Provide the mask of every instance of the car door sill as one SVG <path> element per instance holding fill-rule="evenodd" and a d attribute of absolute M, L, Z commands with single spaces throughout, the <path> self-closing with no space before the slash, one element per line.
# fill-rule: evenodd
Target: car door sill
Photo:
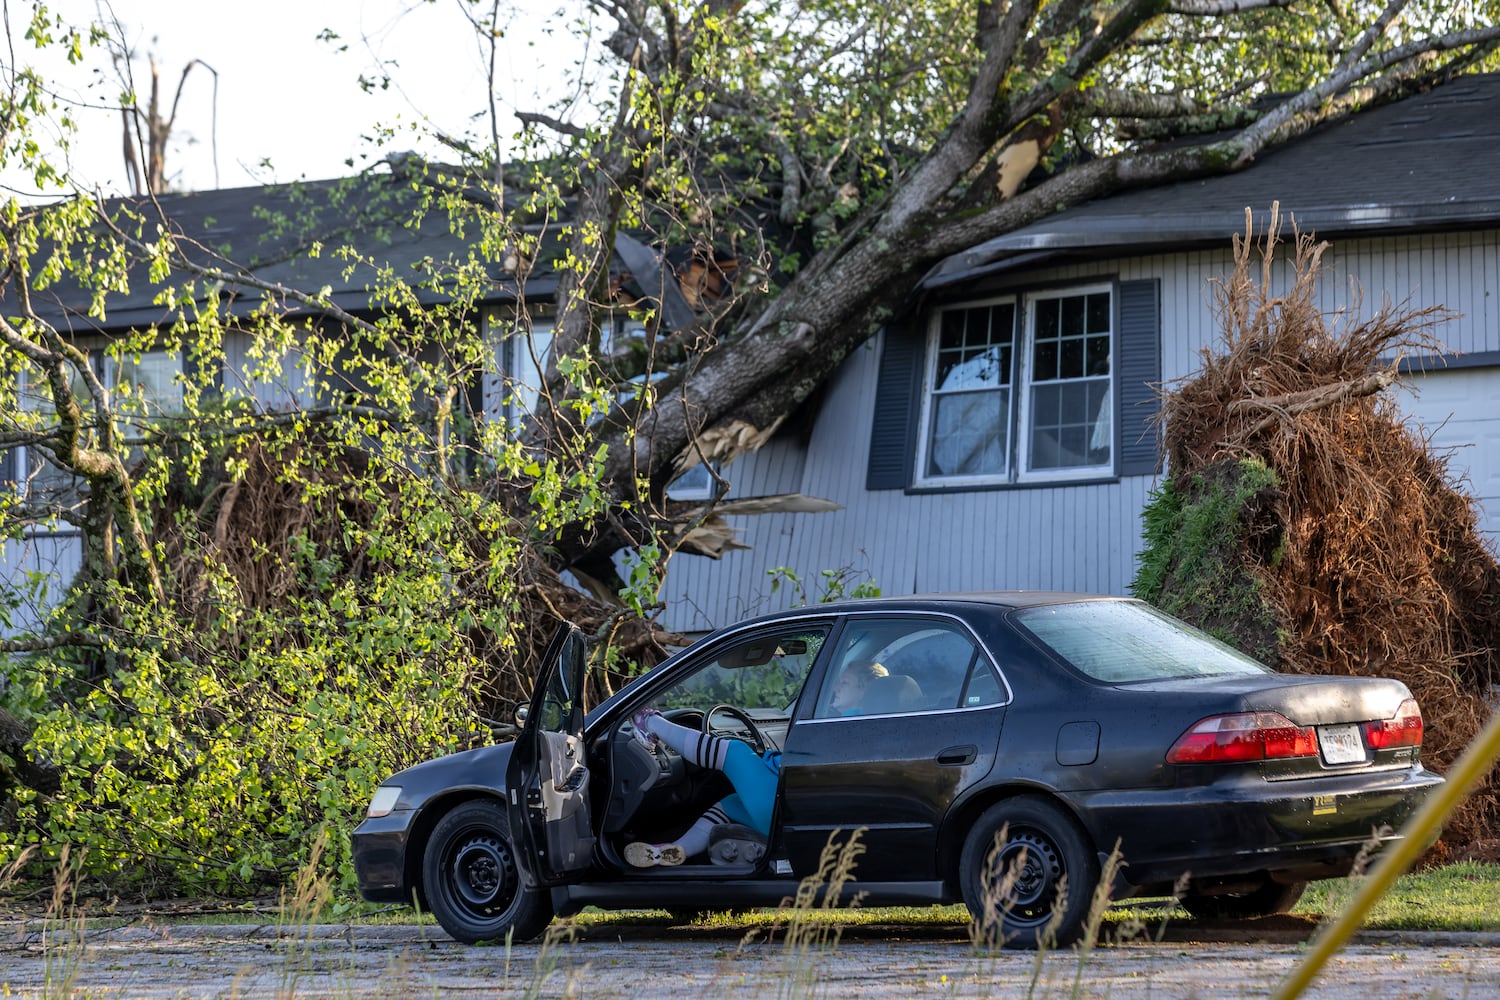
<path fill-rule="evenodd" d="M 795 894 L 799 883 L 794 877 L 776 879 L 635 879 L 627 881 L 584 883 L 557 887 L 552 890 L 554 908 L 559 913 L 569 913 L 590 905 L 607 909 L 696 906 L 706 910 L 775 907 Z M 912 882 L 850 882 L 843 887 L 843 902 L 848 903 L 859 897 L 863 905 L 929 904 L 950 902 L 955 898 L 949 886 L 941 881 L 916 881 Z M 726 892 L 726 881 L 732 882 L 733 892 Z"/>

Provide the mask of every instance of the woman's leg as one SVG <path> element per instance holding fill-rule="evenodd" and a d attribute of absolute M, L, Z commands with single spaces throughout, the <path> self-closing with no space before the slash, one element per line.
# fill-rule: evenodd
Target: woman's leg
<path fill-rule="evenodd" d="M 708 849 L 711 831 L 716 827 L 730 822 L 730 815 L 723 807 L 728 800 L 711 807 L 685 832 L 673 841 L 660 844 L 633 842 L 625 847 L 625 856 L 628 863 L 635 867 L 646 867 L 680 865 L 690 856 L 703 853 Z"/>
<path fill-rule="evenodd" d="M 777 780 L 777 775 L 749 745 L 740 740 L 711 735 L 670 722 L 660 715 L 648 715 L 638 719 L 637 726 L 654 735 L 688 760 L 700 766 L 716 769 L 725 773 L 734 787 L 745 812 L 735 820 L 747 824 L 763 835 L 769 835 Z"/>

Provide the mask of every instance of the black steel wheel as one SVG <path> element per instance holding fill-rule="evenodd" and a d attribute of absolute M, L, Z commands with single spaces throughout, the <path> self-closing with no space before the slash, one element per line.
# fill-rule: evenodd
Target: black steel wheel
<path fill-rule="evenodd" d="M 1306 888 L 1307 882 L 1283 884 L 1266 877 L 1264 883 L 1256 889 L 1246 892 L 1210 895 L 1188 893 L 1181 897 L 1180 904 L 1198 919 L 1251 919 L 1289 912 L 1300 899 Z"/>
<path fill-rule="evenodd" d="M 1081 935 L 1099 876 L 1098 858 L 1074 820 L 1056 804 L 1036 796 L 1021 796 L 996 804 L 983 813 L 971 828 L 960 858 L 960 886 L 965 903 L 988 943 L 1009 948 L 1067 947 Z"/>
<path fill-rule="evenodd" d="M 543 892 L 523 888 L 505 807 L 490 799 L 464 801 L 441 818 L 433 830 L 423 860 L 423 882 L 429 908 L 441 926 L 455 939 L 465 943 L 504 940 L 508 934 L 516 941 L 530 940 L 540 934 L 552 917 L 549 896 Z"/>

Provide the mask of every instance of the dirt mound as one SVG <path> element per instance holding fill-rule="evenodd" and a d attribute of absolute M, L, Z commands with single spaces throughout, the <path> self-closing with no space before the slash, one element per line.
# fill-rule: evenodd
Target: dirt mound
<path fill-rule="evenodd" d="M 1283 296 L 1272 293 L 1277 260 L 1274 211 L 1271 235 L 1257 247 L 1250 230 L 1235 240 L 1236 270 L 1214 288 L 1223 344 L 1204 353 L 1201 372 L 1166 388 L 1162 415 L 1170 476 L 1147 515 L 1148 546 L 1135 592 L 1247 649 L 1284 670 L 1309 673 L 1391 676 L 1404 681 L 1417 696 L 1426 720 L 1424 760 L 1440 772 L 1457 757 L 1481 727 L 1500 674 L 1500 571 L 1490 544 L 1477 532 L 1474 505 L 1419 429 L 1407 424 L 1385 391 L 1398 380 L 1398 359 L 1407 352 L 1441 353 L 1431 328 L 1449 316 L 1441 309 L 1413 310 L 1387 303 L 1366 320 L 1351 310 L 1334 329 L 1318 307 L 1315 292 L 1326 244 L 1298 234 L 1293 250 L 1291 287 Z M 1449 826 L 1446 839 L 1460 844 L 1492 836 L 1499 787 L 1492 777 Z"/>

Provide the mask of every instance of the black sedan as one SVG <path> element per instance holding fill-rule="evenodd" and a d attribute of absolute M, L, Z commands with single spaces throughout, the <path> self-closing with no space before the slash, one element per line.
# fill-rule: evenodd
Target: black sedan
<path fill-rule="evenodd" d="M 1407 688 L 1394 680 L 1280 675 L 1169 616 L 1133 600 L 1022 592 L 853 601 L 763 616 L 714 633 L 637 679 L 584 716 L 585 644 L 575 628 L 558 632 L 517 741 L 437 758 L 396 774 L 380 786 L 352 840 L 360 890 L 370 901 L 414 903 L 432 912 L 448 933 L 464 942 L 537 936 L 551 919 L 590 906 L 688 911 L 777 905 L 819 870 L 820 853 L 836 831 L 860 830 L 865 851 L 844 891 L 867 905 L 962 902 L 1009 947 L 1076 939 L 1108 856 L 1117 845 L 1125 863 L 1112 888 L 1115 897 L 1177 894 L 1193 914 L 1250 917 L 1289 910 L 1309 881 L 1344 876 L 1368 843 L 1387 842 L 1442 779 L 1420 766 L 1423 719 Z M 648 868 L 631 864 L 625 848 L 675 839 L 734 789 L 722 774 L 635 733 L 648 707 L 679 724 L 746 741 L 778 765 L 770 830 L 758 850 L 701 853 Z M 854 702 L 838 682 L 856 669 L 870 677 Z"/>

